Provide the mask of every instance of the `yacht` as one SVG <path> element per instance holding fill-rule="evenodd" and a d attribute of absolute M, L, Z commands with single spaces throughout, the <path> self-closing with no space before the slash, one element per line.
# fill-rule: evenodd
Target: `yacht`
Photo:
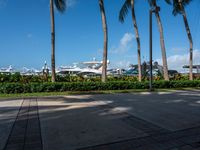
<path fill-rule="evenodd" d="M 14 73 L 15 71 L 12 66 L 11 64 L 8 68 L 0 68 L 0 73 Z"/>
<path fill-rule="evenodd" d="M 62 66 L 58 68 L 56 72 L 59 74 L 63 74 L 78 75 L 90 76 L 91 75 L 101 75 L 102 73 L 102 68 L 103 62 L 101 61 L 97 61 L 94 57 L 92 61 L 81 62 L 79 63 L 74 63 L 73 66 Z M 108 59 L 108 64 L 110 63 Z"/>
<path fill-rule="evenodd" d="M 42 73 L 42 71 L 32 68 L 30 69 L 25 67 L 24 66 L 20 72 L 21 75 L 28 75 L 26 76 L 31 75 L 38 75 Z"/>

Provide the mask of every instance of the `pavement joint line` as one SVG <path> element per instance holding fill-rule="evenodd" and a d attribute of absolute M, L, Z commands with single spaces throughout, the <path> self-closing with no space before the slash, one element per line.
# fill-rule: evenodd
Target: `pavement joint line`
<path fill-rule="evenodd" d="M 30 149 L 30 145 L 34 145 L 34 147 L 38 148 L 36 149 L 40 149 L 42 150 L 42 143 L 41 130 L 39 126 L 39 120 L 38 111 L 38 106 L 37 99 L 31 99 L 31 106 L 29 110 L 29 115 L 28 122 L 27 126 L 28 125 L 26 137 L 26 140 L 24 144 L 25 148 L 25 150 L 28 149 L 28 150 Z M 37 128 L 32 128 L 32 121 L 36 122 L 35 126 L 38 126 Z M 34 137 L 35 136 L 37 137 Z"/>
<path fill-rule="evenodd" d="M 144 129 L 146 130 L 147 134 L 154 135 L 156 135 L 162 133 L 170 133 L 170 130 L 164 128 L 157 125 L 153 123 L 143 119 L 135 116 L 127 112 L 123 112 L 120 114 L 124 115 L 123 114 L 127 116 L 123 118 L 120 118 L 121 121 L 128 124 L 128 125 L 133 126 L 133 127 L 138 129 L 144 131 Z M 105 109 L 113 109 L 114 107 L 108 104 L 105 105 L 99 106 L 102 107 Z M 135 126 L 131 125 L 133 124 L 137 126 Z"/>
<path fill-rule="evenodd" d="M 5 148 L 5 150 L 9 150 L 11 148 L 12 150 L 13 146 L 18 148 L 24 149 L 25 136 L 27 124 L 28 117 L 28 113 L 30 106 L 30 100 L 24 100 L 24 102 L 20 110 L 18 116 L 17 114 L 16 121 L 15 120 L 14 125 L 11 131 L 11 134 L 8 140 L 7 139 L 7 144 Z M 16 137 L 18 137 L 19 135 L 20 134 L 22 135 L 20 135 L 22 139 L 23 139 L 23 143 L 22 141 L 20 142 L 16 142 Z M 15 134 L 17 133 L 15 132 L 24 132 L 22 133 L 18 133 L 17 136 Z M 23 124 L 20 123 L 23 121 Z M 20 114 L 21 112 L 22 114 L 22 115 Z M 15 128 L 18 127 L 18 129 Z M 13 136 L 14 133 L 15 136 Z"/>
<path fill-rule="evenodd" d="M 41 148 L 41 150 L 43 149 L 43 144 L 41 130 L 41 126 L 39 114 L 38 100 L 36 97 L 36 110 L 38 122 L 39 129 L 40 133 L 39 131 L 40 138 Z"/>
<path fill-rule="evenodd" d="M 15 125 L 15 123 L 19 114 L 20 114 L 20 112 L 24 103 L 24 98 L 19 109 L 17 115 L 13 124 L 11 128 L 11 130 L 9 134 L 8 138 L 4 147 L 3 150 L 6 150 L 6 148 L 8 144 L 8 142 L 11 136 L 13 129 Z"/>
<path fill-rule="evenodd" d="M 134 138 L 107 143 L 96 145 L 91 146 L 83 147 L 78 148 L 77 150 L 88 150 L 93 149 L 91 150 L 100 149 L 103 147 L 108 147 L 108 149 L 116 144 L 121 144 L 129 142 L 138 142 L 138 143 L 143 140 L 148 139 L 148 138 L 153 140 L 153 141 L 161 146 L 163 146 L 170 142 L 171 144 L 175 145 L 167 149 L 169 149 L 176 148 L 190 145 L 193 148 L 197 148 L 192 145 L 193 144 L 199 144 L 198 142 L 192 143 L 188 143 L 180 138 L 184 137 L 182 136 L 186 136 L 188 135 L 186 134 L 192 130 L 200 130 L 200 126 L 197 126 L 189 128 L 173 131 L 163 128 L 155 124 L 138 117 L 135 116 L 127 112 L 122 112 L 122 114 L 126 114 L 126 117 L 124 118 L 134 119 L 134 121 L 138 120 L 139 124 L 134 128 L 140 129 L 142 130 L 140 126 L 141 123 L 142 124 L 147 127 L 147 131 L 149 127 L 150 129 L 151 134 L 147 132 L 148 135 L 144 137 Z M 166 140 L 160 141 L 155 138 L 157 136 L 163 136 L 163 138 L 168 137 L 166 136 L 170 136 L 175 137 L 171 140 Z M 107 103 L 106 105 L 99 106 L 105 109 L 110 109 L 115 108 Z M 132 120 L 128 123 L 122 119 L 125 119 L 123 118 L 119 119 L 121 120 L 130 125 L 131 125 Z M 179 134 L 184 134 L 182 135 L 176 139 L 176 136 Z M 159 129 L 154 131 L 151 130 L 152 129 L 151 127 L 155 128 L 153 129 Z M 151 142 L 150 144 L 146 144 L 146 146 L 151 146 Z M 144 147 L 142 146 L 137 146 L 139 147 L 134 147 L 137 148 Z M 167 138 L 171 139 L 169 137 Z M 145 130 L 144 132 L 146 133 Z M 185 131 L 186 133 L 184 133 Z M 135 125 L 135 122 L 134 123 Z M 150 124 L 150 127 L 149 126 Z M 162 132 L 163 131 L 165 132 Z"/>
<path fill-rule="evenodd" d="M 153 139 L 154 143 L 155 142 L 154 144 L 165 145 L 163 146 L 168 145 L 169 145 L 170 142 L 172 144 L 174 141 L 174 145 L 178 144 L 176 145 L 178 146 L 173 146 L 167 149 L 169 150 L 173 148 L 177 148 L 185 146 L 189 146 L 193 148 L 197 148 L 192 144 L 200 144 L 200 140 L 199 142 L 187 143 L 183 140 L 175 139 L 170 140 L 172 141 L 165 140 L 160 142 L 154 138 L 153 137 L 157 136 L 155 135 L 156 136 L 150 135 L 148 136 L 142 137 L 129 139 L 127 140 L 116 141 L 114 142 L 102 144 L 85 147 L 79 148 L 76 150 L 90 150 L 90 149 L 94 150 L 99 149 L 99 150 L 103 147 L 104 147 L 108 146 L 106 147 L 112 146 L 116 144 L 122 144 L 122 145 L 128 142 L 130 142 L 134 144 L 134 142 L 137 143 L 144 140 Z M 169 136 L 175 133 L 178 133 L 183 132 L 188 130 L 186 129 L 182 130 L 176 131 L 171 131 L 170 133 L 166 133 L 160 134 L 163 136 L 169 135 Z M 141 148 L 145 146 L 147 146 L 147 147 L 152 145 L 151 141 L 150 143 L 142 146 L 137 146 L 133 148 Z M 200 127 L 196 127 L 195 129 L 200 129 Z M 190 132 L 191 127 L 190 129 L 189 127 L 188 132 Z M 187 134 L 186 132 L 184 136 L 187 136 Z M 194 129 L 193 127 L 192 129 Z M 175 141 L 176 140 L 178 141 Z"/>
<path fill-rule="evenodd" d="M 151 143 L 151 142 L 148 144 L 141 146 L 143 145 L 140 145 L 132 148 L 141 148 L 145 146 L 146 147 L 151 146 L 153 144 L 157 144 L 165 146 L 165 145 L 169 145 L 170 142 L 172 145 L 173 141 L 175 146 L 173 146 L 169 148 L 164 148 L 167 149 L 177 148 L 179 147 L 188 146 L 188 145 L 192 147 L 193 148 L 197 148 L 192 145 L 192 144 L 196 144 L 197 143 L 198 145 L 198 142 L 189 144 L 184 142 L 185 141 L 180 140 L 179 143 L 173 139 L 170 141 L 166 140 L 161 142 L 158 141 L 153 138 L 155 136 L 150 135 L 148 136 L 138 138 L 134 138 L 126 140 L 117 141 L 109 143 L 102 144 L 85 147 L 79 148 L 76 150 L 88 150 L 93 149 L 91 150 L 96 150 L 100 149 L 99 150 L 103 147 L 108 147 L 108 149 L 113 146 L 113 145 L 117 144 L 121 144 L 122 145 L 126 143 L 131 142 L 132 144 L 137 143 L 141 143 L 139 142 L 145 140 L 145 141 L 149 139 L 150 140 L 154 139 L 152 140 L 156 143 Z M 167 135 L 173 134 L 174 132 L 172 131 L 171 133 L 167 133 L 166 135 L 166 133 L 162 134 L 162 136 Z M 183 131 L 178 131 L 181 132 Z M 110 150 L 111 149 L 113 148 L 110 148 Z M 177 147 L 176 145 L 177 143 Z"/>
<path fill-rule="evenodd" d="M 31 146 L 31 144 L 38 149 L 42 150 L 43 149 L 41 131 L 39 114 L 38 105 L 37 99 L 23 99 L 22 103 L 20 107 L 14 122 L 13 124 L 9 135 L 3 150 L 7 150 L 15 148 L 22 150 L 31 150 L 30 144 Z M 38 128 L 32 128 L 32 122 L 36 122 L 36 126 L 38 126 Z M 36 142 L 37 143 L 36 145 L 32 142 Z M 36 138 L 35 136 L 36 134 Z"/>
<path fill-rule="evenodd" d="M 25 146 L 25 145 L 27 134 L 28 121 L 29 119 L 28 120 L 29 116 L 30 108 L 31 104 L 31 100 L 29 100 L 29 106 L 27 114 L 26 124 L 25 129 L 24 137 L 23 150 L 24 150 Z"/>
<path fill-rule="evenodd" d="M 38 99 L 36 97 L 37 107 L 37 113 L 39 124 L 39 128 L 40 132 L 39 132 L 41 140 L 41 147 L 43 150 L 43 143 L 42 139 L 41 126 L 40 116 L 39 112 Z"/>
<path fill-rule="evenodd" d="M 81 147 L 77 149 L 80 150 L 91 150 L 89 149 L 98 150 L 96 149 L 102 150 L 102 148 L 109 149 L 113 149 L 111 148 L 116 147 L 116 150 L 123 149 L 123 145 L 124 145 L 126 150 L 131 149 L 129 150 L 140 148 L 138 149 L 145 148 L 156 148 L 153 150 L 160 148 L 172 150 L 173 149 L 181 149 L 188 146 L 195 149 L 200 143 L 200 125 L 187 128 L 179 130 L 172 131 L 159 126 L 142 118 L 136 116 L 127 112 L 122 112 L 119 114 L 125 114 L 125 117 L 120 118 L 119 121 L 120 120 L 124 123 L 137 129 L 141 130 L 145 133 L 147 133 L 147 136 L 141 137 L 135 137 L 133 138 L 110 142 L 111 143 L 105 143 L 97 145 L 93 145 L 85 147 Z M 40 135 L 40 141 L 36 139 L 36 143 L 39 142 L 38 145 L 43 148 L 40 119 L 39 115 L 39 108 L 37 98 L 35 99 L 26 99 L 26 102 L 29 101 L 29 106 L 27 110 L 27 107 L 23 108 L 23 105 L 25 101 L 25 99 L 24 98 L 20 107 L 19 105 L 19 110 L 16 117 L 14 122 L 11 128 L 11 131 L 8 137 L 7 143 L 14 127 L 13 127 L 17 121 L 17 119 L 24 122 L 24 120 L 27 122 L 26 124 L 26 128 L 25 132 L 27 133 L 28 123 L 34 121 L 37 121 L 39 128 L 39 130 L 34 128 L 33 130 L 31 127 L 31 131 L 38 131 L 40 132 L 35 132 Z M 99 106 L 100 110 L 101 108 L 106 112 L 110 109 L 114 108 L 116 107 L 108 104 L 107 104 Z M 25 146 L 27 138 L 27 134 L 25 134 L 24 137 L 24 141 L 23 145 L 23 149 L 31 149 L 31 147 L 25 147 L 27 146 L 31 146 L 34 142 L 27 143 L 27 145 Z M 33 101 L 34 105 L 32 108 L 32 103 Z M 24 126 L 24 123 L 21 125 L 19 126 Z M 142 142 L 145 145 L 141 145 Z M 130 149 L 130 146 L 134 146 L 132 147 Z M 114 115 L 116 114 L 112 114 L 110 115 Z M 166 132 L 161 132 L 164 131 Z"/>

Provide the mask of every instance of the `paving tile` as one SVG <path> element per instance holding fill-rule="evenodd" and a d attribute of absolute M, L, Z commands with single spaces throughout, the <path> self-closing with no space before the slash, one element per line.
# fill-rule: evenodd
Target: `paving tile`
<path fill-rule="evenodd" d="M 38 112 L 37 101 L 35 100 L 24 100 L 24 101 L 18 114 L 16 121 L 15 121 L 9 138 L 7 142 L 7 144 L 4 150 L 42 150 L 42 143 L 40 127 L 39 123 Z"/>

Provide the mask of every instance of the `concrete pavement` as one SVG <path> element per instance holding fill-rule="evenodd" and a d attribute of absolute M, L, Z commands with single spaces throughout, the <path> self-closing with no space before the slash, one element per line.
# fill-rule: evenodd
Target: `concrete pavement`
<path fill-rule="evenodd" d="M 29 106 L 22 116 L 29 116 L 23 119 L 27 121 L 24 136 L 26 142 L 28 138 L 36 141 L 29 144 L 29 148 L 24 145 L 23 149 L 35 149 L 54 150 L 70 150 L 77 149 L 88 150 L 92 149 L 96 150 L 109 149 L 119 150 L 146 149 L 196 149 L 196 150 L 200 149 L 200 91 L 196 90 L 189 90 L 191 91 L 186 91 L 151 93 L 146 92 L 144 93 L 118 94 L 88 95 L 65 96 L 59 97 L 50 97 L 34 99 L 28 99 L 24 101 L 29 102 Z M 24 108 L 23 104 L 24 100 L 0 100 L 0 106 L 1 110 L 0 121 L 0 135 L 0 150 L 7 149 L 9 148 L 4 146 L 11 141 L 12 134 L 16 129 L 12 127 L 18 122 L 14 119 L 20 117 L 20 107 Z M 40 141 L 43 143 L 41 148 Z"/>
<path fill-rule="evenodd" d="M 12 127 L 18 113 L 20 106 L 22 102 L 22 100 L 0 100 L 0 150 L 2 150 L 4 147 L 7 140 Z"/>

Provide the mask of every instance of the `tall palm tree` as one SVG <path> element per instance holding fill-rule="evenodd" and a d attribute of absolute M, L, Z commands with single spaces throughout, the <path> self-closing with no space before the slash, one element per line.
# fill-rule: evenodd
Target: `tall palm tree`
<path fill-rule="evenodd" d="M 120 22 L 124 23 L 125 17 L 127 16 L 128 10 L 130 7 L 131 9 L 132 15 L 132 19 L 134 27 L 136 38 L 137 46 L 138 62 L 138 78 L 141 83 L 142 77 L 141 61 L 141 51 L 140 40 L 138 28 L 135 14 L 135 1 L 133 0 L 125 0 L 125 2 L 122 7 L 119 14 L 119 18 Z"/>
<path fill-rule="evenodd" d="M 108 39 L 107 24 L 105 11 L 104 4 L 104 0 L 99 0 L 99 5 L 101 14 L 102 22 L 103 29 L 104 35 L 104 44 L 103 55 L 103 59 L 102 74 L 102 82 L 106 82 L 107 74 L 107 55 Z"/>
<path fill-rule="evenodd" d="M 51 62 L 52 78 L 52 82 L 55 82 L 56 80 L 55 64 L 55 26 L 54 11 L 54 5 L 55 5 L 58 11 L 62 13 L 64 12 L 66 7 L 66 3 L 65 0 L 50 0 L 50 8 L 51 24 L 51 43 L 52 47 L 51 54 Z"/>
<path fill-rule="evenodd" d="M 170 4 L 172 3 L 173 5 L 173 15 L 176 16 L 177 14 L 181 14 L 183 16 L 183 20 L 185 25 L 185 27 L 189 41 L 190 45 L 189 56 L 190 54 L 189 59 L 189 79 L 192 80 L 193 80 L 193 43 L 192 36 L 190 30 L 190 29 L 187 18 L 185 10 L 185 6 L 189 4 L 192 0 L 166 0 L 167 3 Z"/>
<path fill-rule="evenodd" d="M 158 11 L 156 11 L 155 14 L 157 21 L 158 26 L 160 35 L 160 42 L 162 54 L 163 67 L 164 79 L 168 81 L 169 80 L 168 69 L 167 61 L 166 52 L 165 44 L 164 40 L 164 36 L 162 22 Z M 157 7 L 157 0 L 148 0 L 149 3 L 151 7 Z M 169 0 L 165 0 L 167 1 Z"/>

